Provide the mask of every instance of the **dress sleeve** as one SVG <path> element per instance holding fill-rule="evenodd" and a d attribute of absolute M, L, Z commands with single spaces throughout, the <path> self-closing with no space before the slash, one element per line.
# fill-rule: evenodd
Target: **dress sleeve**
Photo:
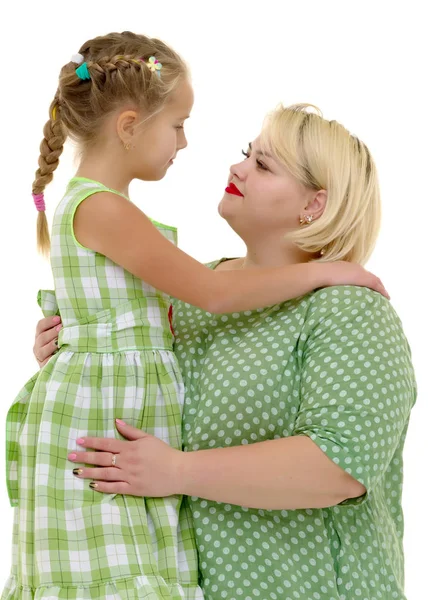
<path fill-rule="evenodd" d="M 38 304 L 42 310 L 44 317 L 60 315 L 59 310 L 55 292 L 54 290 L 42 290 L 42 289 L 38 291 L 37 300 Z"/>
<path fill-rule="evenodd" d="M 301 398 L 293 435 L 308 435 L 327 456 L 365 486 L 367 492 L 362 498 L 345 500 L 346 503 L 362 503 L 384 475 L 407 429 L 410 411 L 416 396 L 416 387 L 409 346 L 402 329 L 401 323 L 390 303 L 381 295 L 364 288 L 344 286 L 319 291 L 313 294 L 298 347 L 301 370 Z"/>

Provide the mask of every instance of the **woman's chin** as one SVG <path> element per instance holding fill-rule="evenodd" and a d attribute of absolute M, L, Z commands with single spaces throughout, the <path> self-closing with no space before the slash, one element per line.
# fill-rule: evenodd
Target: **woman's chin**
<path fill-rule="evenodd" d="M 233 217 L 236 211 L 232 205 L 224 198 L 220 201 L 220 202 L 218 206 L 218 212 L 220 216 L 226 220 L 227 220 L 232 217 Z"/>

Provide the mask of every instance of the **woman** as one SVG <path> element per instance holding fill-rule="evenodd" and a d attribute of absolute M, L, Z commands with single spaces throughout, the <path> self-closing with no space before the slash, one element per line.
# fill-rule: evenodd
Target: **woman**
<path fill-rule="evenodd" d="M 256 311 L 217 317 L 180 302 L 174 302 L 175 348 L 187 388 L 184 416 L 184 453 L 170 448 L 157 439 L 118 421 L 117 430 L 130 441 L 90 439 L 80 440 L 82 447 L 99 451 L 73 452 L 68 459 L 98 467 L 74 469 L 77 477 L 91 479 L 95 491 L 150 496 L 186 494 L 192 512 L 199 551 L 201 581 L 207 600 L 246 598 L 323 600 L 404 599 L 403 526 L 401 503 L 403 446 L 416 389 L 409 348 L 397 316 L 386 298 L 368 289 L 349 286 L 320 290 L 293 301 Z M 245 258 L 214 261 L 212 269 L 249 269 L 317 260 L 346 260 L 365 263 L 378 236 L 380 207 L 376 169 L 366 146 L 335 122 L 328 122 L 304 105 L 275 110 L 241 163 L 231 167 L 228 190 L 220 203 L 219 212 L 248 246 Z M 41 321 L 34 353 L 43 361 L 51 352 L 55 330 L 49 330 L 50 320 Z"/>

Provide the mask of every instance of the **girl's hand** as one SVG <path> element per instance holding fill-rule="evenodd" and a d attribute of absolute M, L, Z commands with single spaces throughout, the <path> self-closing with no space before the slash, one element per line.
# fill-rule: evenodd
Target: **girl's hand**
<path fill-rule="evenodd" d="M 343 261 L 322 263 L 322 268 L 326 269 L 327 286 L 350 285 L 365 287 L 372 289 L 377 292 L 390 299 L 389 295 L 380 279 L 372 273 L 364 269 L 360 264 Z"/>

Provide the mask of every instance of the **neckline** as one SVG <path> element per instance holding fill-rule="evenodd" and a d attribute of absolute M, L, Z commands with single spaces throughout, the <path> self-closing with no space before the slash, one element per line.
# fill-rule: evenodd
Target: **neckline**
<path fill-rule="evenodd" d="M 130 201 L 129 197 L 122 193 L 114 189 L 107 186 L 101 182 L 90 178 L 84 177 L 76 176 L 72 178 L 71 177 L 71 181 L 85 181 L 87 182 L 96 184 L 104 188 L 109 191 L 118 195 Z"/>
<path fill-rule="evenodd" d="M 122 197 L 131 202 L 129 197 L 114 189 L 107 186 L 101 182 L 85 177 L 75 176 L 69 181 L 82 181 L 92 183 L 100 186 L 106 190 L 118 195 Z M 177 228 L 173 226 L 167 225 L 149 217 L 148 217 L 152 223 L 156 226 L 172 231 L 176 233 L 177 232 Z"/>
<path fill-rule="evenodd" d="M 224 257 L 210 263 L 209 262 L 211 270 L 215 270 L 221 263 L 233 260 L 236 260 L 241 257 Z"/>

